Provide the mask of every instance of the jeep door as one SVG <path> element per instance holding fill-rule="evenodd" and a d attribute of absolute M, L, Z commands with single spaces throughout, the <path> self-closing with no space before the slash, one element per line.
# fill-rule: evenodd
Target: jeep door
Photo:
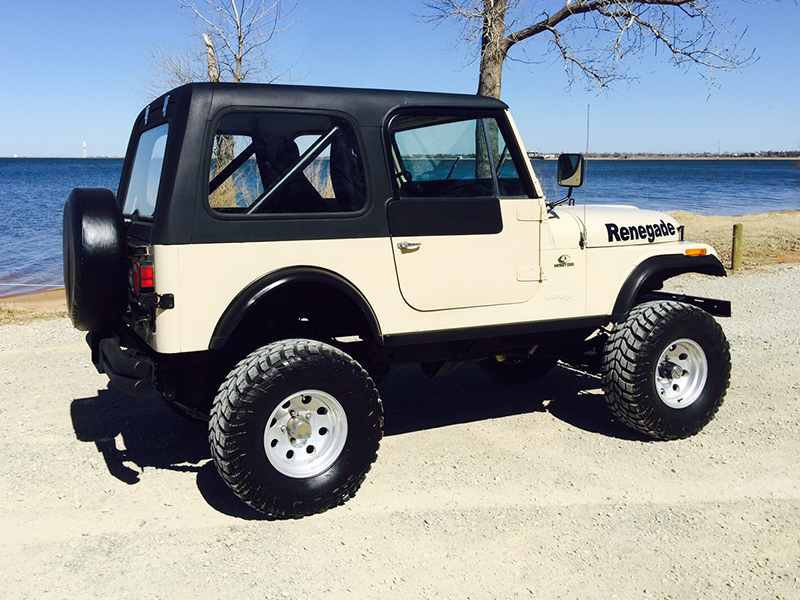
<path fill-rule="evenodd" d="M 528 180 L 519 176 L 524 167 L 513 129 L 502 114 L 490 117 L 430 111 L 398 114 L 389 122 L 388 141 L 394 181 L 394 195 L 387 210 L 399 287 L 405 301 L 416 310 L 427 311 L 519 303 L 529 300 L 536 293 L 540 279 L 539 247 L 541 220 L 541 204 Z"/>

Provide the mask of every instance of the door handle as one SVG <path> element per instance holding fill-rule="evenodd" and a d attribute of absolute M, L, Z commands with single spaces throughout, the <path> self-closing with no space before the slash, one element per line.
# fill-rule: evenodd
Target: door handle
<path fill-rule="evenodd" d="M 421 243 L 413 242 L 402 241 L 397 243 L 397 248 L 401 250 L 401 251 L 406 250 L 414 250 L 418 249 L 421 245 Z"/>

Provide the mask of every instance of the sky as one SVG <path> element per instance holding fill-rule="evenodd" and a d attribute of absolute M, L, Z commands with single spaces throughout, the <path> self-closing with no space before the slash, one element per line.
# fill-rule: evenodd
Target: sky
<path fill-rule="evenodd" d="M 528 63 L 506 61 L 501 98 L 509 105 L 527 150 L 548 153 L 587 150 L 587 116 L 589 152 L 744 152 L 800 150 L 800 4 L 791 0 L 716 0 L 717 12 L 726 19 L 734 19 L 734 31 L 744 33 L 743 46 L 754 49 L 759 61 L 738 71 L 716 73 L 713 87 L 694 70 L 680 71 L 652 53 L 628 63 L 639 77 L 632 83 L 618 83 L 608 91 L 587 90 L 580 81 L 570 86 L 562 64 L 553 57 L 538 57 L 539 40 L 527 45 Z M 143 83 L 153 79 L 152 52 L 159 46 L 167 49 L 201 43 L 193 36 L 197 25 L 175 0 L 0 0 L 2 75 L 0 79 L 0 156 L 82 157 L 84 141 L 89 156 L 124 156 L 133 120 L 150 99 Z M 425 12 L 422 0 L 297 0 L 291 27 L 274 38 L 274 49 L 287 76 L 296 84 L 476 93 L 478 69 L 465 45 L 457 45 L 458 28 L 431 25 L 418 17 Z"/>

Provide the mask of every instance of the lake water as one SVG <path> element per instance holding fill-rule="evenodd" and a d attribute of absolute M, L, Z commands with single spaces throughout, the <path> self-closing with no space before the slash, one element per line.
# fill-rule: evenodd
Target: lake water
<path fill-rule="evenodd" d="M 732 159 L 706 160 L 590 160 L 587 164 L 585 185 L 573 193 L 578 201 L 592 203 L 630 204 L 638 207 L 663 211 L 679 210 L 708 215 L 737 215 L 800 209 L 800 162 L 791 160 L 738 160 Z M 555 184 L 556 161 L 534 161 L 534 167 L 549 198 L 563 193 Z"/>
<path fill-rule="evenodd" d="M 628 204 L 659 210 L 681 210 L 710 215 L 731 215 L 800 209 L 800 164 L 789 160 L 727 160 L 592 160 L 588 162 L 586 184 L 574 194 L 578 202 Z M 122 166 L 122 159 L 0 159 L 0 296 L 53 289 L 63 286 L 61 248 L 62 209 L 65 197 L 73 187 L 105 187 L 116 191 Z M 534 167 L 549 198 L 556 198 L 564 193 L 555 184 L 556 161 L 534 161 Z"/>
<path fill-rule="evenodd" d="M 64 201 L 68 193 L 75 187 L 105 187 L 117 191 L 123 161 L 119 159 L 0 159 L 0 296 L 48 290 L 63 286 L 61 233 Z"/>

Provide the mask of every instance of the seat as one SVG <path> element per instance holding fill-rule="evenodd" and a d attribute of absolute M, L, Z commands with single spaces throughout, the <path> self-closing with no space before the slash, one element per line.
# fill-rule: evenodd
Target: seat
<path fill-rule="evenodd" d="M 271 205 L 273 207 L 272 212 L 293 213 L 301 213 L 324 212 L 328 210 L 326 203 L 314 186 L 309 182 L 301 170 L 294 174 L 275 191 L 275 197 Z M 276 149 L 276 156 L 273 166 L 281 178 L 296 165 L 300 158 L 299 148 L 293 140 L 288 139 L 281 142 Z"/>
<path fill-rule="evenodd" d="M 363 164 L 344 134 L 340 132 L 334 137 L 331 145 L 330 162 L 330 175 L 335 197 L 341 210 L 345 212 L 359 211 L 366 204 L 366 185 Z"/>

